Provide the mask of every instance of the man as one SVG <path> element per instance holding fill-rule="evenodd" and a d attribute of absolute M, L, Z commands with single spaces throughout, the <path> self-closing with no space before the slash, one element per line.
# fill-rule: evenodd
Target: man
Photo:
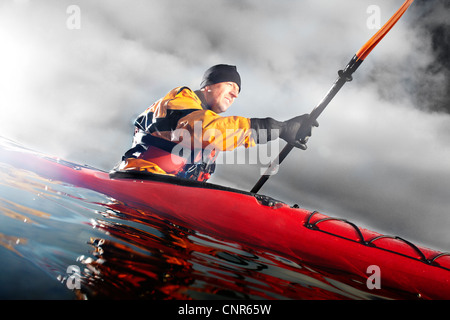
<path fill-rule="evenodd" d="M 122 171 L 145 171 L 157 174 L 169 175 L 202 181 L 208 180 L 215 168 L 215 160 L 219 152 L 232 150 L 239 146 L 250 147 L 273 140 L 279 137 L 299 148 L 306 149 L 305 143 L 311 132 L 311 128 L 307 129 L 308 135 L 300 139 L 296 138 L 298 131 L 303 122 L 307 119 L 309 115 L 304 115 L 282 122 L 276 120 L 272 118 L 248 118 L 236 116 L 223 117 L 219 115 L 227 110 L 238 96 L 241 90 L 241 78 L 235 66 L 220 64 L 210 68 L 205 72 L 199 90 L 193 91 L 187 87 L 178 87 L 172 90 L 164 97 L 157 101 L 139 115 L 135 122 L 135 130 L 132 148 L 126 152 L 116 169 Z M 314 121 L 313 126 L 318 126 L 318 122 Z"/>

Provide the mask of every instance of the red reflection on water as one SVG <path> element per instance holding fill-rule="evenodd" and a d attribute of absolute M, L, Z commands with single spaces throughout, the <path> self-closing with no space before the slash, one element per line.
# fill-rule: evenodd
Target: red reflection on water
<path fill-rule="evenodd" d="M 234 243 L 226 242 L 182 228 L 158 216 L 147 209 L 132 208 L 122 203 L 114 202 L 106 205 L 103 214 L 109 218 L 116 218 L 108 221 L 98 219 L 91 225 L 104 231 L 108 236 L 103 239 L 91 239 L 90 243 L 94 248 L 95 260 L 85 258 L 82 262 L 87 266 L 83 278 L 83 293 L 87 298 L 130 299 L 197 299 L 220 298 L 264 299 L 359 299 L 390 298 L 411 299 L 415 297 L 410 294 L 382 289 L 375 292 L 368 290 L 364 279 L 355 279 L 344 273 L 313 266 L 308 266 L 300 262 L 293 262 L 267 252 L 263 252 Z M 126 221 L 137 223 L 136 227 Z"/>

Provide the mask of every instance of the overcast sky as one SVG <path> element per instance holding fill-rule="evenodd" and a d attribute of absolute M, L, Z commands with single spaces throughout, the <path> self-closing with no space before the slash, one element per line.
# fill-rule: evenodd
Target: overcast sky
<path fill-rule="evenodd" d="M 111 169 L 131 144 L 133 121 L 139 113 L 174 87 L 184 85 L 197 89 L 204 71 L 213 64 L 221 63 L 236 64 L 242 78 L 242 94 L 225 115 L 239 115 L 249 117 L 272 117 L 282 121 L 311 111 L 326 93 L 342 69 L 354 54 L 376 31 L 378 12 L 381 26 L 401 5 L 404 0 L 154 0 L 48 1 L 2 0 L 0 6 L 0 135 L 17 141 L 28 147 L 75 162 L 88 164 L 106 170 Z M 320 127 L 314 130 L 306 151 L 294 150 L 260 192 L 276 198 L 330 215 L 346 218 L 370 229 L 399 236 L 438 249 L 450 251 L 450 198 L 449 33 L 449 5 L 446 1 L 416 0 L 399 22 L 379 44 L 319 118 Z M 211 182 L 249 190 L 259 178 L 260 165 L 221 165 Z"/>

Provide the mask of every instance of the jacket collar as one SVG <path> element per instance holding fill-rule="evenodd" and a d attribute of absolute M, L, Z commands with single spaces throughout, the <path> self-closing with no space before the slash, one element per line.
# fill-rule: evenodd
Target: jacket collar
<path fill-rule="evenodd" d="M 198 90 L 194 91 L 194 92 L 200 100 L 201 101 L 201 105 L 204 110 L 210 110 L 210 108 L 207 103 L 204 96 L 203 92 L 201 90 Z"/>

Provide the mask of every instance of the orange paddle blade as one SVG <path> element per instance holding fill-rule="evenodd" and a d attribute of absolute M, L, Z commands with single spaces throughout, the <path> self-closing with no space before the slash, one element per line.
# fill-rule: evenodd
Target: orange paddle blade
<path fill-rule="evenodd" d="M 364 44 L 361 48 L 356 54 L 359 60 L 364 60 L 367 56 L 381 40 L 390 30 L 400 18 L 412 3 L 415 0 L 406 0 L 403 4 L 397 11 L 383 26 L 375 35 L 370 38 L 368 42 Z"/>

